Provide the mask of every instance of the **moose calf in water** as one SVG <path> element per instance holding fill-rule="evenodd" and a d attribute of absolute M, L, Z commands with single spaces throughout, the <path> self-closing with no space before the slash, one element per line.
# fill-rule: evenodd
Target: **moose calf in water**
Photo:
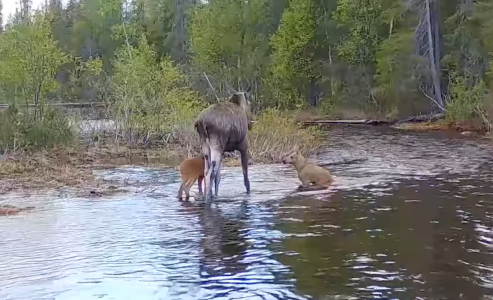
<path fill-rule="evenodd" d="M 186 196 L 186 200 L 188 200 L 190 196 L 189 191 L 197 179 L 198 181 L 199 196 L 202 194 L 202 184 L 204 176 L 204 170 L 205 166 L 204 159 L 201 155 L 201 157 L 188 158 L 181 163 L 179 168 L 182 182 L 179 189 L 178 195 L 178 199 L 182 200 L 183 191 L 185 191 Z"/>
<path fill-rule="evenodd" d="M 302 187 L 307 187 L 311 184 L 329 187 L 333 181 L 332 175 L 329 170 L 323 167 L 310 163 L 297 151 L 293 151 L 293 152 L 285 156 L 282 160 L 283 164 L 292 164 L 295 168 L 302 183 Z"/>
<path fill-rule="evenodd" d="M 251 128 L 251 121 L 249 116 L 250 110 L 250 104 L 248 100 L 248 91 L 244 92 L 235 91 L 229 101 L 214 104 L 203 110 L 197 117 L 194 125 L 199 135 L 202 150 L 205 160 L 205 197 L 206 201 L 212 198 L 212 182 L 214 182 L 216 198 L 218 194 L 218 188 L 221 177 L 220 172 L 223 152 L 228 152 L 239 151 L 240 155 L 246 193 L 250 194 L 250 182 L 248 176 L 248 158 L 247 150 L 248 146 L 247 133 Z"/>

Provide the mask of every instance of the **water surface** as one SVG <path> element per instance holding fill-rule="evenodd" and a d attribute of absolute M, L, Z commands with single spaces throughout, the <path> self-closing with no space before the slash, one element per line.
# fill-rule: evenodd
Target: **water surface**
<path fill-rule="evenodd" d="M 179 183 L 178 173 L 172 169 L 122 168 L 101 172 L 101 176 L 134 184 L 129 193 L 96 199 L 68 199 L 56 191 L 35 196 L 18 195 L 0 201 L 37 206 L 35 212 L 0 218 L 0 299 L 72 299 L 398 299 L 493 299 L 493 197 L 491 160 L 493 147 L 486 142 L 428 133 L 405 133 L 383 128 L 336 127 L 329 133 L 330 145 L 326 152 L 312 159 L 328 166 L 336 178 L 336 185 L 328 191 L 297 191 L 299 182 L 293 169 L 284 165 L 252 166 L 250 170 L 252 193 L 245 196 L 240 168 L 229 168 L 224 171 L 218 201 L 210 207 L 199 202 L 180 203 L 175 198 Z"/>

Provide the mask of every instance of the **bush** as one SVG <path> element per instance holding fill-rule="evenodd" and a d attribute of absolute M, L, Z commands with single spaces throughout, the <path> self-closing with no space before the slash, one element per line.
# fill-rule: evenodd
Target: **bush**
<path fill-rule="evenodd" d="M 160 64 L 156 63 L 156 54 L 146 42 L 144 36 L 137 47 L 129 49 L 123 47 L 118 53 L 115 65 L 115 74 L 112 79 L 112 86 L 114 102 L 112 109 L 119 132 L 126 142 L 133 145 L 142 145 L 147 146 L 153 143 L 160 142 L 168 143 L 178 141 L 186 144 L 188 149 L 197 137 L 194 131 L 193 139 L 190 135 L 193 129 L 193 120 L 204 106 L 204 102 L 198 94 L 190 88 L 185 76 L 177 67 L 173 66 L 170 58 L 162 57 Z"/>
<path fill-rule="evenodd" d="M 35 119 L 29 114 L 19 114 L 14 111 L 9 110 L 5 112 L 0 112 L 0 128 L 3 128 L 0 132 L 0 149 L 2 152 L 7 151 L 12 151 L 30 149 L 34 150 L 47 149 L 72 143 L 75 137 L 75 133 L 69 124 L 68 119 L 52 110 L 45 111 L 41 120 Z"/>
<path fill-rule="evenodd" d="M 450 86 L 450 97 L 446 105 L 446 116 L 448 120 L 455 123 L 467 121 L 473 121 L 486 123 L 488 118 L 485 111 L 486 99 L 486 87 L 483 81 L 479 82 L 470 89 L 465 79 L 459 76 Z"/>
<path fill-rule="evenodd" d="M 307 155 L 320 149 L 325 143 L 325 138 L 322 133 L 318 128 L 314 127 L 303 128 L 298 124 L 294 118 L 290 118 L 282 114 L 279 110 L 273 109 L 267 109 L 260 115 L 249 134 L 249 148 L 250 156 L 254 162 L 262 162 L 266 163 L 279 162 L 284 155 L 293 150 L 298 150 L 303 155 Z"/>

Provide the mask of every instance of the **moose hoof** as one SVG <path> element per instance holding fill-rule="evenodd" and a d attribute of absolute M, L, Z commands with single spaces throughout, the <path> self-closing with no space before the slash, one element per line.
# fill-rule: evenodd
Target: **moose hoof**
<path fill-rule="evenodd" d="M 202 200 L 207 202 L 212 200 L 213 198 L 212 192 L 211 194 L 205 193 L 201 195 L 198 198 Z"/>

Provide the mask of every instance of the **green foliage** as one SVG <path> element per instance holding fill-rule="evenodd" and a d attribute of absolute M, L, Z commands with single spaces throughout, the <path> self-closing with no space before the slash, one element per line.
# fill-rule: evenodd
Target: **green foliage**
<path fill-rule="evenodd" d="M 137 47 L 131 48 L 123 47 L 119 50 L 115 63 L 115 73 L 112 79 L 112 86 L 114 103 L 113 108 L 114 116 L 118 124 L 120 132 L 127 142 L 142 144 L 147 144 L 152 140 L 159 139 L 169 141 L 170 138 L 180 138 L 180 134 L 186 129 L 188 133 L 193 125 L 192 120 L 203 106 L 201 99 L 198 94 L 189 88 L 185 77 L 178 68 L 174 67 L 168 57 L 163 57 L 160 63 L 156 65 L 156 54 L 147 43 L 145 37 L 142 37 Z"/>
<path fill-rule="evenodd" d="M 381 33 L 385 15 L 381 0 L 370 0 L 366 1 L 352 0 L 339 0 L 335 18 L 343 26 L 349 28 L 349 34 L 343 40 L 339 47 L 339 55 L 351 64 L 355 65 L 360 64 L 364 65 L 369 64 L 373 64 L 375 57 L 375 53 L 383 37 Z"/>
<path fill-rule="evenodd" d="M 93 59 L 91 56 L 88 60 L 84 61 L 79 57 L 75 57 L 71 63 L 72 67 L 68 72 L 68 79 L 62 87 L 61 91 L 62 101 L 73 102 L 77 102 L 81 100 L 77 97 L 83 94 L 86 90 L 94 89 L 97 102 L 107 102 L 110 98 L 110 91 L 107 85 L 107 77 L 103 69 L 103 63 L 101 59 Z"/>
<path fill-rule="evenodd" d="M 40 104 L 33 115 L 27 113 L 15 121 L 5 123 L 4 145 L 10 145 L 22 135 L 25 145 L 57 144 L 61 141 L 49 142 L 43 132 L 50 114 L 45 105 L 56 97 L 57 101 L 76 102 L 80 101 L 105 102 L 118 126 L 117 134 L 130 143 L 147 145 L 151 142 L 183 143 L 191 150 L 198 147 L 196 135 L 192 127 L 193 119 L 205 105 L 202 96 L 212 90 L 202 74 L 207 73 L 218 94 L 224 97 L 225 83 L 236 88 L 253 87 L 255 112 L 270 107 L 287 109 L 307 107 L 309 99 L 322 98 L 319 108 L 334 116 L 353 118 L 374 115 L 381 117 L 397 114 L 404 116 L 430 111 L 434 104 L 428 97 L 432 85 L 426 28 L 417 26 L 428 22 L 420 2 L 405 3 L 400 0 L 248 0 L 216 0 L 210 1 L 178 0 L 70 0 L 65 7 L 58 0 L 48 2 L 43 12 L 33 13 L 27 1 L 23 1 L 22 10 L 11 19 L 0 35 L 0 101 L 19 104 L 30 103 Z M 448 118 L 455 120 L 480 117 L 484 121 L 489 111 L 481 100 L 485 82 L 491 82 L 493 50 L 493 0 L 478 0 L 466 3 L 462 1 L 438 1 L 432 7 L 432 21 L 444 34 L 437 39 L 437 45 L 446 45 L 438 51 L 443 57 L 438 68 L 443 90 L 449 102 L 446 106 Z M 257 152 L 270 151 L 275 155 L 296 144 L 286 136 L 288 131 L 301 134 L 296 139 L 307 141 L 310 134 L 284 122 L 280 112 L 267 110 L 253 131 Z M 284 125 L 285 130 L 269 132 L 262 122 Z M 278 141 L 271 145 L 266 141 L 270 138 Z M 29 130 L 24 126 L 39 126 Z"/>
<path fill-rule="evenodd" d="M 493 79 L 492 74 L 493 76 L 493 18 L 490 17 L 493 13 L 493 1 L 489 0 L 479 0 L 475 4 L 472 17 L 471 19 L 476 22 L 476 28 L 479 27 L 479 31 L 480 41 L 484 46 L 484 50 L 489 54 L 488 60 L 491 61 L 487 71 L 488 79 L 489 80 Z"/>
<path fill-rule="evenodd" d="M 288 116 L 276 109 L 267 109 L 258 117 L 257 121 L 249 133 L 249 151 L 253 161 L 260 162 L 279 162 L 283 155 L 293 150 L 298 150 L 303 155 L 307 155 L 315 152 L 325 145 L 324 138 L 321 131 L 315 127 L 304 128 L 299 125 L 294 118 Z"/>
<path fill-rule="evenodd" d="M 122 37 L 113 35 L 114 27 L 122 23 L 122 17 L 123 0 L 87 0 L 82 2 L 73 10 L 76 16 L 72 30 L 72 37 L 70 41 L 74 49 L 73 53 L 77 55 L 86 56 L 85 51 L 80 51 L 85 47 L 101 49 L 103 64 L 105 71 L 110 71 L 112 67 L 111 63 L 117 50 L 123 42 Z M 89 57 L 95 54 L 89 53 Z"/>
<path fill-rule="evenodd" d="M 271 45 L 273 49 L 271 68 L 272 78 L 270 85 L 273 91 L 274 96 L 277 100 L 279 105 L 286 107 L 290 107 L 302 105 L 302 101 L 303 89 L 300 89 L 300 82 L 305 89 L 309 82 L 317 77 L 313 53 L 313 40 L 315 32 L 314 5 L 314 0 L 291 0 L 288 7 L 282 15 L 281 23 L 278 30 L 271 38 Z"/>
<path fill-rule="evenodd" d="M 478 25 L 485 22 L 481 21 L 483 12 L 475 11 L 474 7 L 479 4 L 472 4 L 471 9 L 463 9 L 459 7 L 444 23 L 446 32 L 445 37 L 445 44 L 447 48 L 447 53 L 441 61 L 447 69 L 452 81 L 457 77 L 467 78 L 468 87 L 471 88 L 482 80 L 487 66 L 487 57 L 485 49 L 483 46 L 484 42 L 487 42 L 486 37 L 481 37 L 481 30 L 479 30 Z"/>
<path fill-rule="evenodd" d="M 450 89 L 450 98 L 447 104 L 446 111 L 446 115 L 449 120 L 456 122 L 481 119 L 484 114 L 484 110 L 483 107 L 485 103 L 486 91 L 486 86 L 483 81 L 480 82 L 472 88 L 469 88 L 466 78 L 461 77 L 457 77 L 454 82 L 452 82 Z"/>
<path fill-rule="evenodd" d="M 265 0 L 242 1 L 222 0 L 216 0 L 207 5 L 203 5 L 195 10 L 189 25 L 190 33 L 191 49 L 194 55 L 193 59 L 194 65 L 219 79 L 223 79 L 233 86 L 247 83 L 260 82 L 265 73 L 268 62 L 268 35 L 273 29 L 271 22 L 271 10 L 272 2 Z"/>
<path fill-rule="evenodd" d="M 380 111 L 385 112 L 389 112 L 398 109 L 399 103 L 408 101 L 410 92 L 417 90 L 419 82 L 419 75 L 417 66 L 421 64 L 420 58 L 414 54 L 413 41 L 414 43 L 414 33 L 410 30 L 402 30 L 396 32 L 387 39 L 382 42 L 376 53 L 376 72 L 375 79 L 377 87 L 376 96 Z"/>
<path fill-rule="evenodd" d="M 381 43 L 388 34 L 389 30 L 385 30 L 389 22 L 393 24 L 393 19 L 397 15 L 393 12 L 390 12 L 394 5 L 393 1 L 370 0 L 366 1 L 348 0 L 339 0 L 334 14 L 333 19 L 338 22 L 338 26 L 347 32 L 340 40 L 337 44 L 337 57 L 345 64 L 347 64 L 351 74 L 341 81 L 343 87 L 338 95 L 339 101 L 346 107 L 351 107 L 360 110 L 380 111 L 381 107 L 376 99 L 374 91 L 376 87 L 374 80 L 376 64 L 376 54 Z"/>
<path fill-rule="evenodd" d="M 58 86 L 55 76 L 59 70 L 70 58 L 62 52 L 53 38 L 49 20 L 41 14 L 36 14 L 30 22 L 25 21 L 14 25 L 0 35 L 0 93 L 7 102 L 16 105 L 27 103 L 40 105 L 34 111 L 34 117 L 30 111 L 20 115 L 15 108 L 1 114 L 0 119 L 0 148 L 13 150 L 17 149 L 34 148 L 32 149 L 48 148 L 71 142 L 73 137 L 73 133 L 65 118 L 44 107 L 48 94 L 57 90 Z"/>
<path fill-rule="evenodd" d="M 0 112 L 0 128 L 3 128 L 0 132 L 0 151 L 13 151 L 30 149 L 34 150 L 47 149 L 70 144 L 74 141 L 75 135 L 73 129 L 70 125 L 67 118 L 51 110 L 46 110 L 42 120 L 35 120 L 28 114 L 20 114 L 14 111 L 9 110 L 5 112 Z"/>
<path fill-rule="evenodd" d="M 61 51 L 56 42 L 53 38 L 49 22 L 41 14 L 37 14 L 31 23 L 21 23 L 12 27 L 11 29 L 0 35 L 0 90 L 3 95 L 12 102 L 28 102 L 37 104 L 45 102 L 47 94 L 56 90 L 58 86 L 55 76 L 61 67 L 69 61 L 69 57 Z"/>

